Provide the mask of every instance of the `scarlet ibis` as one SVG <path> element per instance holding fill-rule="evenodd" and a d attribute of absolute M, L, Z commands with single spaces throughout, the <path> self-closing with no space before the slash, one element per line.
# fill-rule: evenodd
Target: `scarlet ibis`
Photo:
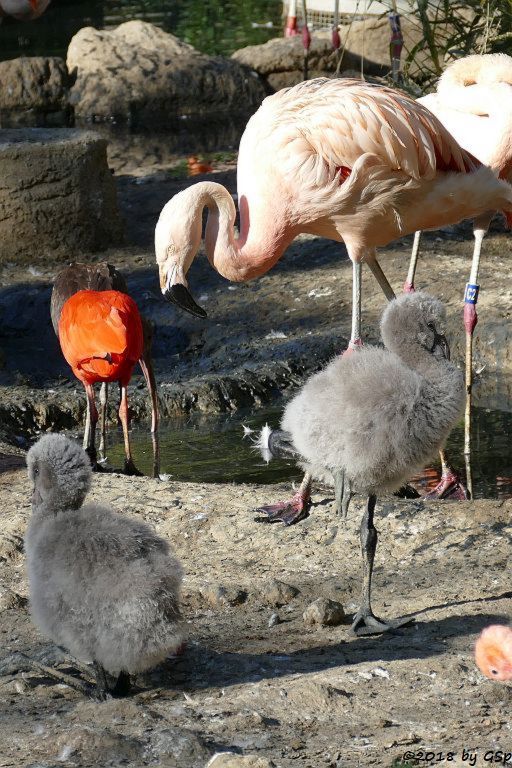
<path fill-rule="evenodd" d="M 51 298 L 51 316 L 54 329 L 57 336 L 59 322 L 63 306 L 70 297 L 80 290 L 89 290 L 102 291 L 113 290 L 128 294 L 127 284 L 122 274 L 112 265 L 106 262 L 101 262 L 96 264 L 72 263 L 58 274 L 55 280 Z M 151 322 L 141 315 L 144 342 L 142 355 L 139 361 L 150 395 L 152 407 L 151 428 L 153 447 L 153 473 L 156 478 L 159 473 L 159 449 L 157 435 L 159 416 L 156 382 L 151 355 L 153 336 L 153 328 Z M 100 427 L 101 431 L 99 449 L 101 458 L 104 458 L 106 430 L 106 412 L 108 393 L 108 383 L 103 382 L 100 394 Z M 90 445 L 90 412 L 88 407 L 86 427 L 84 437 L 84 449 Z"/>
<path fill-rule="evenodd" d="M 91 427 L 89 432 L 87 450 L 92 462 L 97 461 L 94 441 L 98 412 L 96 407 L 93 385 L 98 382 L 119 381 L 121 395 L 119 415 L 123 429 L 126 458 L 124 471 L 128 474 L 140 474 L 133 463 L 128 432 L 128 413 L 127 386 L 133 370 L 143 351 L 143 334 L 141 318 L 136 304 L 131 297 L 118 291 L 101 291 L 81 290 L 70 297 L 63 305 L 58 327 L 59 340 L 63 354 L 78 379 L 83 383 L 86 393 Z"/>

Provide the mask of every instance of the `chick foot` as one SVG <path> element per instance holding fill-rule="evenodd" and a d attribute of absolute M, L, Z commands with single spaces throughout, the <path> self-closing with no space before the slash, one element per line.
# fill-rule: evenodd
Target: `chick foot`
<path fill-rule="evenodd" d="M 441 499 L 460 500 L 467 500 L 469 496 L 468 492 L 457 473 L 450 469 L 442 474 L 441 479 L 437 486 L 422 498 L 429 500 Z"/>
<path fill-rule="evenodd" d="M 414 618 L 410 617 L 397 619 L 387 622 L 383 621 L 375 616 L 371 611 L 361 609 L 355 614 L 351 629 L 352 633 L 358 636 L 362 636 L 379 634 L 396 629 L 414 622 Z"/>
<path fill-rule="evenodd" d="M 309 493 L 305 494 L 299 491 L 291 499 L 273 504 L 260 507 L 254 511 L 267 516 L 266 522 L 282 522 L 286 525 L 289 526 L 299 522 L 308 516 L 311 501 Z"/>

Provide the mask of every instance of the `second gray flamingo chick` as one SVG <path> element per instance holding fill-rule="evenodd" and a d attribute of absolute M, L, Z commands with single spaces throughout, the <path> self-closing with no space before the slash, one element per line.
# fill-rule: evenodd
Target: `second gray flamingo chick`
<path fill-rule="evenodd" d="M 293 456 L 304 469 L 315 477 L 329 477 L 334 480 L 337 511 L 346 517 L 351 495 L 358 492 L 369 497 L 361 525 L 361 540 L 364 574 L 361 606 L 354 619 L 352 629 L 359 634 L 384 631 L 403 622 L 386 623 L 374 617 L 370 601 L 371 581 L 377 538 L 373 518 L 377 495 L 397 490 L 404 481 L 436 455 L 463 412 L 465 394 L 462 372 L 449 361 L 449 348 L 445 337 L 440 332 L 445 320 L 445 309 L 438 300 L 422 292 L 400 296 L 388 304 L 381 320 L 381 331 L 385 349 L 366 346 L 349 356 L 338 356 L 323 370 L 311 377 L 300 391 L 287 405 L 281 423 L 282 430 L 264 429 L 260 436 L 260 449 L 267 460 L 273 455 Z M 281 505 L 260 508 L 272 518 L 283 520 Z"/>
<path fill-rule="evenodd" d="M 88 456 L 82 448 L 65 436 L 48 433 L 29 450 L 27 457 L 28 473 L 33 485 L 32 513 L 25 539 L 32 618 L 41 631 L 80 660 L 94 665 L 98 696 L 103 699 L 109 691 L 106 672 L 118 677 L 117 682 L 111 692 L 121 694 L 129 689 L 129 675 L 150 669 L 176 650 L 182 642 L 179 603 L 182 568 L 166 541 L 157 535 L 148 525 L 118 513 L 107 506 L 96 504 L 82 505 L 91 483 L 92 471 Z"/>

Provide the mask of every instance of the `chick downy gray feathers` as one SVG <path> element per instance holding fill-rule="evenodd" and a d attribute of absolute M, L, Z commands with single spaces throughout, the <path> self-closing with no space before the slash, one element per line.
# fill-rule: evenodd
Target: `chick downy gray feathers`
<path fill-rule="evenodd" d="M 83 662 L 95 662 L 112 674 L 140 672 L 151 668 L 175 650 L 182 642 L 179 603 L 182 568 L 166 542 L 145 524 L 116 512 L 107 506 L 92 503 L 77 509 L 76 500 L 84 497 L 90 483 L 90 462 L 82 448 L 67 438 L 59 435 L 46 435 L 31 448 L 27 458 L 29 475 L 35 486 L 33 509 L 25 540 L 28 569 L 32 618 L 42 632 Z M 41 475 L 43 488 L 38 494 Z M 45 499 L 46 487 L 52 487 Z"/>
<path fill-rule="evenodd" d="M 92 481 L 92 473 L 90 461 L 84 451 L 78 451 L 75 443 L 64 436 L 59 434 L 47 434 L 41 438 L 29 451 L 27 455 L 28 476 L 36 488 L 36 474 L 38 477 L 39 507 L 47 507 L 51 514 L 68 509 L 78 509 L 83 503 Z M 40 474 L 42 468 L 44 475 L 42 484 Z"/>
<path fill-rule="evenodd" d="M 302 465 L 318 477 L 342 469 L 354 493 L 375 494 L 396 490 L 417 470 L 423 467 L 435 455 L 462 414 L 465 396 L 462 372 L 444 357 L 443 345 L 434 343 L 445 320 L 444 306 L 437 300 L 420 292 L 403 295 L 389 303 L 382 317 L 381 330 L 386 349 L 368 346 L 348 356 L 337 357 L 323 370 L 311 377 L 284 410 L 281 428 L 291 435 L 292 444 L 302 458 Z"/>

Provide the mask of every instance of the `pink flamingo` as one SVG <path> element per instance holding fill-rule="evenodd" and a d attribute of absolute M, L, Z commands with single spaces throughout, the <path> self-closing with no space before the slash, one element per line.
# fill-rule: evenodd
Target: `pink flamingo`
<path fill-rule="evenodd" d="M 378 263 L 375 249 L 416 230 L 434 228 L 497 209 L 512 210 L 512 189 L 460 147 L 436 117 L 422 105 L 400 91 L 355 80 L 318 78 L 268 96 L 248 123 L 240 143 L 238 163 L 238 196 L 240 212 L 240 236 L 235 238 L 233 227 L 236 213 L 233 199 L 221 184 L 202 181 L 175 195 L 163 208 L 155 230 L 155 250 L 163 296 L 195 315 L 207 316 L 188 291 L 186 274 L 200 246 L 203 208 L 209 208 L 204 247 L 211 265 L 228 280 L 243 281 L 263 275 L 275 264 L 298 233 L 309 233 L 344 242 L 353 265 L 353 306 L 350 348 L 360 346 L 361 298 L 361 263 L 366 261 L 388 299 L 395 295 Z M 310 479 L 306 477 L 293 504 L 299 507 L 308 501 Z"/>
<path fill-rule="evenodd" d="M 12 17 L 19 21 L 29 21 L 38 18 L 47 8 L 51 0 L 0 0 L 0 16 L 7 15 Z"/>
<path fill-rule="evenodd" d="M 483 164 L 490 167 L 498 178 L 512 181 L 512 57 L 500 53 L 468 56 L 451 64 L 443 74 L 437 86 L 437 91 L 417 100 L 436 116 L 462 147 L 476 157 Z M 496 209 L 490 209 L 474 217 L 474 245 L 471 270 L 464 296 L 464 322 L 466 333 L 466 387 L 467 391 L 464 452 L 466 459 L 468 488 L 472 496 L 470 455 L 471 449 L 471 405 L 473 334 L 478 319 L 476 309 L 479 289 L 478 276 L 482 243 Z M 404 287 L 407 292 L 413 290 L 421 232 L 416 232 L 408 274 Z M 446 482 L 446 474 L 443 466 L 443 477 Z"/>

